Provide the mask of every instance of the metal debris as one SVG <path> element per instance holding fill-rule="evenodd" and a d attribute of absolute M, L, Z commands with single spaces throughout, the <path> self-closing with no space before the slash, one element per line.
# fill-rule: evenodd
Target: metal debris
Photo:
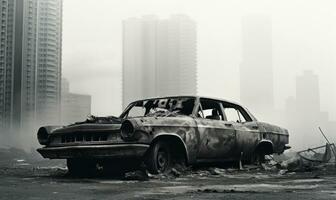
<path fill-rule="evenodd" d="M 149 177 L 146 171 L 142 170 L 135 170 L 137 171 L 133 171 L 125 173 L 125 179 L 128 180 L 134 180 L 145 181 L 149 180 Z"/>

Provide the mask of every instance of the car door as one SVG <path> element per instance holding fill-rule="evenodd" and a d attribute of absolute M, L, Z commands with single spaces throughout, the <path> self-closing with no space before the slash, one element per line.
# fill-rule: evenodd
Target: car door
<path fill-rule="evenodd" d="M 232 122 L 235 129 L 235 133 L 236 141 L 235 151 L 232 153 L 236 156 L 240 157 L 242 154 L 243 158 L 247 158 L 250 157 L 258 143 L 260 135 L 259 132 L 259 128 L 257 122 L 252 120 L 248 115 L 247 112 L 244 112 L 243 108 L 236 105 L 224 105 L 224 112 L 226 116 L 228 121 Z"/>
<path fill-rule="evenodd" d="M 197 126 L 198 131 L 200 135 L 200 141 L 199 150 L 197 158 L 200 162 L 202 160 L 207 161 L 216 160 L 229 159 L 230 155 L 235 143 L 235 131 L 233 123 L 225 121 L 225 117 L 223 113 L 221 102 L 213 100 L 205 99 L 201 98 L 199 108 L 198 114 L 195 119 Z M 214 115 L 214 110 L 218 110 L 218 116 Z"/>

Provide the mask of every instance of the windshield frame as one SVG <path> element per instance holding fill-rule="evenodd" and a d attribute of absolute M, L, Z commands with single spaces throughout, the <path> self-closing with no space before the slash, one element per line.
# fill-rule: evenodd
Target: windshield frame
<path fill-rule="evenodd" d="M 194 101 L 193 110 L 192 108 L 192 113 L 189 115 L 183 115 L 186 116 L 194 116 L 195 108 L 198 102 L 198 98 L 191 96 L 176 96 L 172 97 L 165 97 L 159 98 L 147 99 L 135 101 L 131 103 L 127 106 L 119 117 L 120 118 L 124 119 L 127 115 L 128 116 L 129 111 L 137 104 L 140 102 L 151 101 L 166 99 L 177 99 L 181 98 L 192 99 Z M 147 117 L 145 116 L 137 116 L 140 117 Z"/>

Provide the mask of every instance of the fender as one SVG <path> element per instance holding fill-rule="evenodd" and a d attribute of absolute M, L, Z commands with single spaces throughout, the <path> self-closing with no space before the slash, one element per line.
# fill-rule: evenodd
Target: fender
<path fill-rule="evenodd" d="M 273 146 L 273 142 L 271 140 L 265 139 L 263 139 L 259 141 L 258 145 L 261 143 L 268 142 L 266 143 L 271 143 Z"/>
<path fill-rule="evenodd" d="M 159 137 L 166 136 L 172 136 L 178 139 L 183 144 L 186 155 L 186 162 L 189 163 L 189 154 L 187 146 L 181 137 L 181 136 L 175 133 L 158 133 L 160 134 L 156 134 L 151 143 L 151 144 L 155 142 Z"/>
<path fill-rule="evenodd" d="M 271 145 L 272 151 L 273 152 L 269 152 L 268 150 L 267 154 L 270 154 L 274 152 L 274 148 L 273 150 L 274 147 L 273 142 L 271 140 L 263 139 L 262 140 L 261 139 L 257 145 L 256 144 L 255 151 L 261 146 L 264 145 Z"/>

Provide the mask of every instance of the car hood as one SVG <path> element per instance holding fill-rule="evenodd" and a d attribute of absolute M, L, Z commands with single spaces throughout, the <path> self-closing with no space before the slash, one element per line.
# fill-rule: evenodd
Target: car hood
<path fill-rule="evenodd" d="M 76 123 L 65 126 L 50 126 L 46 127 L 49 131 L 50 134 L 55 134 L 78 133 L 88 132 L 92 133 L 99 132 L 99 133 L 106 132 L 110 132 L 119 131 L 122 121 L 122 119 L 115 117 L 111 116 L 107 117 L 98 117 L 90 116 L 86 121 L 82 122 L 76 122 Z"/>
<path fill-rule="evenodd" d="M 97 132 L 101 133 L 104 132 L 119 131 L 120 129 L 121 123 L 117 124 L 94 124 L 87 123 L 83 124 L 73 125 L 69 126 L 59 127 L 53 130 L 52 130 L 50 134 L 58 134 L 75 133 L 79 133 L 88 132 L 93 133 Z"/>

